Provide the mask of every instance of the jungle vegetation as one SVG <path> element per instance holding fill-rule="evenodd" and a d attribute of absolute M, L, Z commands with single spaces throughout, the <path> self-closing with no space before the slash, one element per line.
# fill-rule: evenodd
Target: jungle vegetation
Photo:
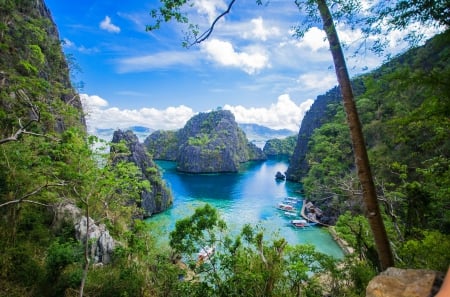
<path fill-rule="evenodd" d="M 139 199 L 139 191 L 150 186 L 137 178 L 139 172 L 133 164 L 117 162 L 114 154 L 103 154 L 93 149 L 96 139 L 87 135 L 78 99 L 69 79 L 68 65 L 50 20 L 37 13 L 36 1 L 3 0 L 0 7 L 0 203 L 0 296 L 327 296 L 364 296 L 366 283 L 378 272 L 374 243 L 361 207 L 360 188 L 355 176 L 348 133 L 344 127 L 344 114 L 341 106 L 330 106 L 338 111 L 336 117 L 317 131 L 310 145 L 311 172 L 304 182 L 308 196 L 319 199 L 327 198 L 327 205 L 341 215 L 335 228 L 357 251 L 337 265 L 337 260 L 316 252 L 312 246 L 288 246 L 282 237 L 269 236 L 257 226 L 245 226 L 239 234 L 230 234 L 216 210 L 207 205 L 196 210 L 194 214 L 178 222 L 167 243 L 160 241 L 159 226 L 136 219 L 136 204 L 127 203 L 132 199 Z M 415 49 L 365 78 L 366 92 L 356 100 L 362 121 L 386 228 L 392 243 L 396 265 L 411 268 L 425 268 L 445 271 L 449 262 L 449 147 L 449 32 L 435 38 L 424 47 Z M 55 206 L 66 202 L 72 203 L 97 222 L 105 224 L 119 244 L 109 265 L 96 265 L 85 255 L 90 243 L 76 241 L 74 226 L 69 224 L 55 227 Z M 206 246 L 214 246 L 215 255 L 203 263 L 197 263 L 196 252 Z M 339 148 L 329 153 L 331 147 Z"/>

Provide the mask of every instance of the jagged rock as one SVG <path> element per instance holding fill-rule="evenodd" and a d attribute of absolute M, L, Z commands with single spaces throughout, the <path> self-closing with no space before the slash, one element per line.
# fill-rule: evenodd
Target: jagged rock
<path fill-rule="evenodd" d="M 88 241 L 88 242 L 92 243 L 90 247 L 90 254 L 95 263 L 101 263 L 106 264 L 110 263 L 112 253 L 116 244 L 114 240 L 109 233 L 104 224 L 97 225 L 92 218 L 89 218 L 89 230 L 87 227 L 87 220 L 86 216 L 81 216 L 78 221 L 75 225 L 75 232 L 77 240 L 84 242 Z"/>
<path fill-rule="evenodd" d="M 366 289 L 366 297 L 427 297 L 432 296 L 433 285 L 439 276 L 437 272 L 429 270 L 402 269 L 391 267 L 374 278 L 370 281 Z"/>
<path fill-rule="evenodd" d="M 254 160 L 265 160 L 266 156 L 256 145 L 248 141 L 245 134 L 237 124 L 233 115 L 230 111 L 224 110 L 218 110 L 206 113 L 201 113 L 191 118 L 183 128 L 172 134 L 163 133 L 163 132 L 152 133 L 145 141 L 146 146 L 153 155 L 166 160 L 174 160 L 174 155 L 177 163 L 177 169 L 184 172 L 197 173 L 228 172 L 237 172 L 241 163 Z M 161 150 L 160 146 L 166 147 Z"/>
<path fill-rule="evenodd" d="M 116 130 L 113 135 L 112 143 L 118 143 L 124 140 L 130 152 L 128 155 L 122 155 L 116 158 L 116 162 L 121 161 L 126 161 L 135 163 L 142 172 L 142 178 L 148 180 L 151 186 L 151 191 L 144 190 L 141 194 L 141 207 L 144 211 L 143 217 L 147 217 L 151 215 L 165 210 L 171 206 L 173 201 L 172 194 L 161 177 L 159 169 L 148 154 L 144 145 L 140 143 L 136 135 L 131 131 Z M 114 150 L 113 145 L 110 150 Z"/>
<path fill-rule="evenodd" d="M 67 202 L 67 203 L 60 204 L 55 206 L 55 217 L 52 228 L 59 229 L 65 224 L 69 224 L 73 226 L 75 230 L 75 236 L 77 240 L 85 242 L 87 238 L 91 245 L 90 248 L 90 256 L 94 259 L 94 263 L 99 263 L 108 264 L 111 260 L 112 253 L 116 245 L 115 241 L 109 233 L 104 224 L 97 225 L 92 218 L 89 218 L 89 230 L 87 230 L 87 221 L 86 216 L 82 215 L 81 211 L 75 204 Z"/>

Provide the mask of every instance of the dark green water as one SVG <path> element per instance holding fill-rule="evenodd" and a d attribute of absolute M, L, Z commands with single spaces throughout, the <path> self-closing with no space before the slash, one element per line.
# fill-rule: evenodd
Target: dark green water
<path fill-rule="evenodd" d="M 174 204 L 172 208 L 162 213 L 149 218 L 148 221 L 159 221 L 165 228 L 164 233 L 168 234 L 174 227 L 176 220 L 191 215 L 196 207 L 209 203 L 220 211 L 230 230 L 234 231 L 239 230 L 246 223 L 262 225 L 269 234 L 276 232 L 291 244 L 308 243 L 315 245 L 318 251 L 340 258 L 344 255 L 341 250 L 333 240 L 326 230 L 318 227 L 312 227 L 305 230 L 294 229 L 289 224 L 289 218 L 285 217 L 282 212 L 276 209 L 276 205 L 288 196 L 301 197 L 299 193 L 300 187 L 298 183 L 282 182 L 277 182 L 274 177 L 277 171 L 285 172 L 288 166 L 287 162 L 283 160 L 270 160 L 263 162 L 254 162 L 246 164 L 239 173 L 227 174 L 213 174 L 199 175 L 180 173 L 176 171 L 174 162 L 158 161 L 158 165 L 163 169 L 163 176 L 171 188 L 174 196 Z"/>

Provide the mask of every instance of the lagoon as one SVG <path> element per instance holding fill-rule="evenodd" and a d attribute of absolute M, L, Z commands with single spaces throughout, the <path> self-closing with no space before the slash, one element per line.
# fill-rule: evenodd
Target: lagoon
<path fill-rule="evenodd" d="M 231 231 L 238 231 L 246 223 L 254 225 L 258 224 L 264 228 L 267 234 L 271 234 L 275 232 L 286 239 L 291 244 L 313 244 L 317 250 L 337 258 L 343 258 L 343 252 L 329 234 L 325 228 L 313 227 L 304 230 L 294 229 L 289 224 L 289 218 L 285 217 L 281 211 L 276 209 L 276 205 L 287 197 L 296 197 L 303 198 L 300 193 L 301 185 L 287 181 L 275 181 L 276 171 L 285 172 L 288 166 L 287 160 L 281 159 L 270 159 L 263 162 L 251 162 L 242 164 L 240 171 L 236 173 L 206 174 L 189 174 L 176 171 L 176 163 L 167 161 L 155 161 L 163 171 L 163 177 L 171 188 L 174 199 L 173 206 L 164 212 L 150 217 L 148 221 L 156 221 L 164 228 L 163 233 L 167 234 L 174 229 L 176 220 L 189 216 L 194 212 L 195 208 L 207 203 L 218 209 L 222 217 Z"/>

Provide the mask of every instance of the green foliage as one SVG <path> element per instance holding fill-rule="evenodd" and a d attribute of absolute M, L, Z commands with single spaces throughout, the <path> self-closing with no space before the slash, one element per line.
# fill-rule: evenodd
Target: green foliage
<path fill-rule="evenodd" d="M 450 256 L 448 252 L 450 248 L 450 235 L 443 234 L 438 231 L 430 231 L 422 230 L 417 238 L 408 240 L 401 246 L 399 254 L 400 254 L 402 261 L 401 266 L 410 268 L 423 269 L 430 269 L 440 271 L 445 273 L 448 268 L 448 263 L 450 263 Z"/>
<path fill-rule="evenodd" d="M 293 154 L 297 141 L 297 136 L 290 136 L 283 139 L 271 139 L 267 141 L 265 145 L 263 150 L 266 155 L 282 155 L 289 156 L 289 157 Z"/>
<path fill-rule="evenodd" d="M 211 140 L 208 135 L 209 134 L 203 133 L 201 134 L 200 134 L 195 137 L 189 137 L 188 142 L 189 145 L 198 146 L 200 147 L 205 146 L 209 143 L 211 142 Z"/>

